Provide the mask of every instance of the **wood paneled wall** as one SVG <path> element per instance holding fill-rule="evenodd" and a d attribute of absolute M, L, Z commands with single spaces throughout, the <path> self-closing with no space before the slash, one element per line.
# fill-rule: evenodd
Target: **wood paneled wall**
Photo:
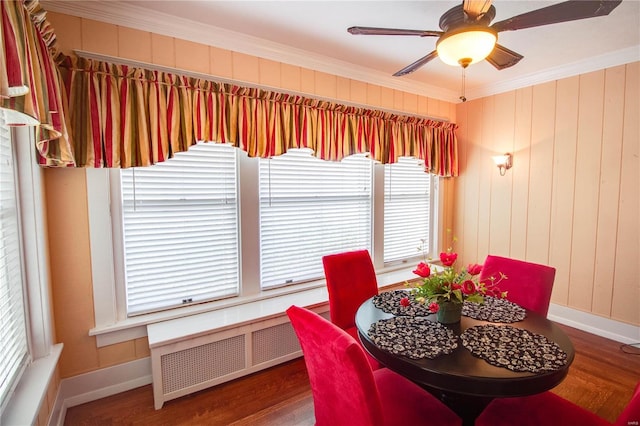
<path fill-rule="evenodd" d="M 454 232 L 458 238 L 457 247 L 465 263 L 483 261 L 487 254 L 501 255 L 554 266 L 557 270 L 552 299 L 553 303 L 640 326 L 639 173 L 639 148 L 640 142 L 639 75 L 640 63 L 636 62 L 463 103 L 457 106 L 461 164 L 461 176 L 456 182 L 454 217 Z M 501 177 L 490 156 L 513 152 L 513 168 Z"/>
<path fill-rule="evenodd" d="M 48 18 L 55 30 L 61 48 L 66 54 L 75 49 L 189 71 L 207 74 L 216 77 L 288 91 L 300 92 L 313 96 L 358 104 L 370 107 L 455 121 L 456 106 L 451 103 L 294 66 L 154 33 L 146 32 L 57 13 L 48 13 Z M 47 169 L 44 174 L 45 178 L 49 228 L 50 252 L 56 336 L 65 345 L 60 364 L 60 376 L 64 378 L 149 356 L 148 339 L 142 338 L 98 348 L 93 337 L 87 333 L 94 327 L 94 318 L 85 173 L 83 169 Z M 452 196 L 448 195 L 446 205 L 451 206 Z M 450 219 L 443 219 L 449 227 Z"/>

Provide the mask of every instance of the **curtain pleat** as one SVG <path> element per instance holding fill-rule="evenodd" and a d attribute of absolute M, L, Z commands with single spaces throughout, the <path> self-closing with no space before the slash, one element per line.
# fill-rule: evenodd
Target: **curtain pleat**
<path fill-rule="evenodd" d="M 161 71 L 155 71 L 75 57 L 70 58 L 61 65 L 70 94 L 70 114 L 75 134 L 76 165 L 84 167 L 122 167 L 145 166 L 164 161 L 179 152 L 186 150 L 200 140 L 228 143 L 247 152 L 249 156 L 267 158 L 283 154 L 292 148 L 309 147 L 320 159 L 336 161 L 355 153 L 369 152 L 372 159 L 385 163 L 395 162 L 400 156 L 413 156 L 424 160 L 426 171 L 443 176 L 457 176 L 456 125 L 422 118 L 404 116 L 292 95 L 173 74 Z"/>
<path fill-rule="evenodd" d="M 46 19 L 46 13 L 37 0 L 21 0 L 15 1 L 1 0 L 0 5 L 0 17 L 2 24 L 0 35 L 0 45 L 2 52 L 0 63 L 0 107 L 21 113 L 8 116 L 17 119 L 7 125 L 36 125 L 36 145 L 39 163 L 46 166 L 75 166 L 71 139 L 65 114 L 66 100 L 61 79 L 55 60 L 60 54 L 57 49 L 54 31 Z"/>

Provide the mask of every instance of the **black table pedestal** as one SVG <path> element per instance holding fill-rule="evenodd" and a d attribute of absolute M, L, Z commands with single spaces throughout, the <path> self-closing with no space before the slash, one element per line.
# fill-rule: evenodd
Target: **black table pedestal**
<path fill-rule="evenodd" d="M 444 403 L 462 419 L 462 426 L 474 426 L 476 419 L 491 401 L 492 398 L 479 397 L 450 393 L 441 392 L 439 398 Z"/>
<path fill-rule="evenodd" d="M 420 385 L 426 390 L 446 405 L 462 419 L 462 426 L 474 426 L 476 419 L 494 398 L 468 395 L 451 392 L 447 392 L 427 386 Z"/>

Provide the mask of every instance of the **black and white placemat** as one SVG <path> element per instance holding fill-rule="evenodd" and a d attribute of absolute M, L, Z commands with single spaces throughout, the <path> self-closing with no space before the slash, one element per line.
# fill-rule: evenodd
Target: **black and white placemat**
<path fill-rule="evenodd" d="M 501 299 L 488 296 L 485 296 L 483 304 L 466 301 L 463 305 L 462 315 L 476 319 L 496 323 L 512 323 L 524 320 L 526 317 L 526 313 L 525 309 L 518 305 L 505 299 Z"/>
<path fill-rule="evenodd" d="M 374 296 L 373 301 L 374 306 L 385 312 L 398 316 L 426 316 L 431 314 L 431 313 L 426 305 L 416 301 L 413 293 L 409 290 L 391 290 Z M 410 305 L 405 307 L 401 303 L 401 299 L 405 297 L 409 298 Z"/>
<path fill-rule="evenodd" d="M 563 367 L 567 362 L 567 354 L 555 343 L 543 336 L 526 330 L 506 325 L 501 326 L 495 325 L 482 325 L 469 328 L 460 336 L 463 346 L 475 356 L 480 358 L 493 365 L 506 368 L 513 371 L 539 373 L 556 370 Z"/>
<path fill-rule="evenodd" d="M 426 318 L 422 317 L 399 316 L 393 318 L 381 320 L 373 323 L 368 331 L 368 335 L 377 347 L 394 354 L 405 356 L 412 359 L 435 358 L 440 355 L 452 353 L 458 346 L 457 339 L 452 330 L 436 322 L 430 321 Z"/>

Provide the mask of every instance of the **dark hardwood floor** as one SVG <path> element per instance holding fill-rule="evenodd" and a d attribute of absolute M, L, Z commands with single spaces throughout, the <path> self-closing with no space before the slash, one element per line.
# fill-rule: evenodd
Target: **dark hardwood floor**
<path fill-rule="evenodd" d="M 165 403 L 161 410 L 154 410 L 151 384 L 146 386 L 68 409 L 65 420 L 66 426 L 85 425 L 269 425 L 277 426 L 314 424 L 313 403 L 305 366 L 301 358 L 258 373 Z M 609 421 L 614 421 L 630 399 L 635 385 L 640 379 L 640 349 L 628 348 L 633 354 L 628 354 L 621 350 L 620 343 L 561 325 L 571 339 L 576 349 L 576 358 L 566 379 L 552 391 Z"/>

